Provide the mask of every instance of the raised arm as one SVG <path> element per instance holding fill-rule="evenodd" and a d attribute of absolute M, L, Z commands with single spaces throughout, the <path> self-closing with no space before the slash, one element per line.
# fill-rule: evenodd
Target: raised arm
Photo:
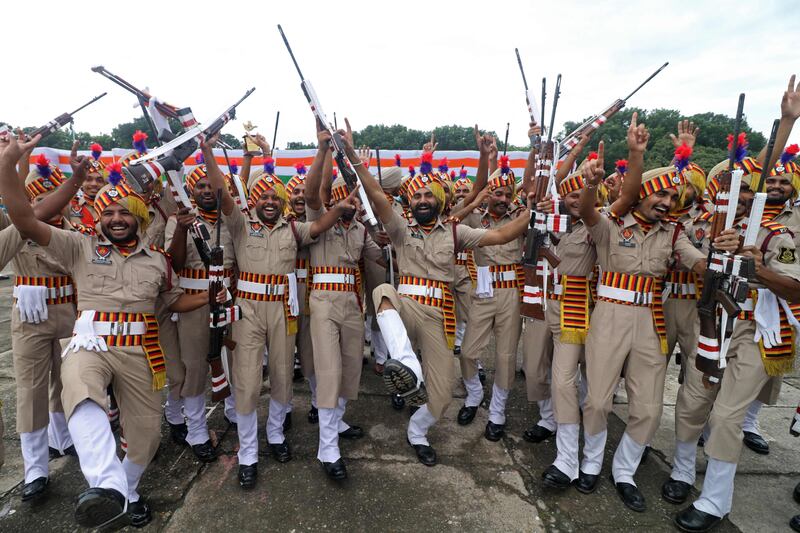
<path fill-rule="evenodd" d="M 457 210 L 451 212 L 451 217 L 461 221 L 471 214 L 475 209 L 479 208 L 488 197 L 488 188 L 483 188 L 477 195 L 473 201 L 469 204 L 461 203 L 461 207 Z"/>
<path fill-rule="evenodd" d="M 785 147 L 794 124 L 800 116 L 800 83 L 795 85 L 796 76 L 792 75 L 789 80 L 787 90 L 784 92 L 781 103 L 781 117 L 777 134 L 771 163 L 770 167 L 773 166 L 783 151 Z M 766 145 L 758 155 L 758 159 L 763 168 L 768 162 L 763 161 L 766 157 Z"/>
<path fill-rule="evenodd" d="M 339 132 L 344 140 L 346 154 L 357 173 L 360 179 L 368 198 L 372 205 L 375 213 L 383 224 L 388 223 L 392 218 L 394 213 L 390 204 L 384 194 L 382 189 L 379 184 L 365 167 L 359 158 L 353 146 L 352 141 L 345 136 L 345 132 L 341 130 Z"/>
<path fill-rule="evenodd" d="M 203 154 L 210 183 L 214 190 L 222 189 L 222 211 L 226 216 L 231 214 L 235 207 L 235 203 L 225 183 L 224 175 L 218 165 L 213 153 L 213 147 L 219 137 L 218 134 L 201 142 L 200 146 Z"/>
<path fill-rule="evenodd" d="M 591 130 L 591 131 L 581 136 L 579 141 L 569 153 L 565 159 L 557 169 L 556 174 L 556 183 L 560 184 L 570 173 L 574 165 L 596 130 Z"/>
<path fill-rule="evenodd" d="M 622 215 L 628 212 L 632 206 L 638 202 L 644 165 L 643 158 L 646 150 L 650 135 L 644 124 L 637 124 L 637 113 L 634 111 L 627 135 L 627 142 L 629 150 L 628 159 L 628 167 L 623 182 L 619 198 L 611 205 L 611 209 L 615 214 Z"/>
<path fill-rule="evenodd" d="M 581 194 L 579 210 L 579 215 L 588 227 L 595 226 L 600 220 L 601 214 L 596 210 L 597 194 L 597 190 L 605 175 L 603 164 L 604 156 L 604 144 L 601 140 L 598 147 L 598 158 L 593 160 L 587 161 L 584 165 L 581 172 L 585 183 Z"/>
<path fill-rule="evenodd" d="M 88 169 L 88 158 L 77 155 L 78 141 L 74 141 L 70 156 L 70 164 L 72 168 L 72 176 L 58 187 L 55 191 L 48 195 L 40 202 L 36 203 L 33 207 L 34 214 L 39 220 L 46 221 L 58 215 L 69 203 L 80 188 L 86 178 Z"/>
<path fill-rule="evenodd" d="M 35 145 L 31 145 L 28 149 L 24 151 L 18 163 L 18 171 L 19 179 L 24 183 L 30 171 L 30 158 Z M 17 129 L 17 139 L 21 142 L 29 140 L 27 135 L 20 129 Z M 76 149 L 77 140 L 73 144 L 73 150 Z"/>
<path fill-rule="evenodd" d="M 520 236 L 526 231 L 530 223 L 529 211 L 526 209 L 521 209 L 519 214 L 513 221 L 498 228 L 486 232 L 479 243 L 479 247 L 498 245 L 507 243 Z M 528 194 L 528 205 L 532 205 L 534 194 Z"/>
<path fill-rule="evenodd" d="M 493 136 L 486 134 L 480 135 L 477 123 L 474 127 L 474 134 L 479 153 L 479 160 L 476 175 L 476 179 L 470 192 L 463 200 L 462 205 L 466 206 L 474 202 L 480 191 L 484 189 L 488 181 L 489 171 L 489 159 L 493 149 L 496 157 L 496 146 L 493 145 L 494 141 Z"/>
<path fill-rule="evenodd" d="M 304 195 L 307 207 L 314 210 L 319 210 L 322 206 L 320 191 L 320 187 L 322 183 L 323 168 L 326 162 L 330 165 L 326 154 L 330 151 L 330 141 L 331 137 L 329 132 L 320 126 L 318 119 L 316 122 L 317 127 L 318 149 L 314 159 L 306 175 L 306 185 Z"/>
<path fill-rule="evenodd" d="M 175 226 L 171 236 L 167 235 L 169 244 L 168 251 L 171 257 L 171 264 L 177 273 L 185 267 L 187 252 L 187 231 L 196 218 L 195 214 L 185 207 L 180 207 L 175 215 Z M 167 231 L 169 232 L 169 226 Z"/>
<path fill-rule="evenodd" d="M 4 199 L 10 219 L 23 237 L 32 240 L 41 246 L 49 246 L 51 235 L 51 226 L 37 219 L 25 194 L 23 185 L 19 180 L 16 165 L 23 152 L 39 141 L 42 136 L 38 135 L 29 141 L 19 142 L 13 135 L 7 134 L 0 137 L 0 195 Z"/>
<path fill-rule="evenodd" d="M 357 194 L 357 190 L 353 190 L 345 199 L 339 202 L 328 210 L 323 213 L 319 218 L 312 222 L 310 229 L 311 238 L 315 238 L 326 231 L 331 228 L 348 208 L 356 209 L 355 195 Z"/>

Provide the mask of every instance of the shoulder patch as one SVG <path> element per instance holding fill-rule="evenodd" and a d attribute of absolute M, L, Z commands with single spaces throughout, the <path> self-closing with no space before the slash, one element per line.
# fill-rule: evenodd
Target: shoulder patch
<path fill-rule="evenodd" d="M 96 229 L 92 228 L 81 223 L 69 222 L 73 230 L 85 235 L 93 236 L 96 235 Z"/>
<path fill-rule="evenodd" d="M 783 247 L 779 247 L 777 258 L 778 262 L 786 264 L 794 264 L 796 261 L 796 253 L 795 249 L 787 248 Z"/>

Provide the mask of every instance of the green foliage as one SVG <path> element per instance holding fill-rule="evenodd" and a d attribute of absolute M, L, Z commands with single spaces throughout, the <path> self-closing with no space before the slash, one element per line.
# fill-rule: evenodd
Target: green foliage
<path fill-rule="evenodd" d="M 298 141 L 289 141 L 285 149 L 290 150 L 312 149 L 316 148 L 317 145 L 313 143 L 306 143 Z"/>
<path fill-rule="evenodd" d="M 638 123 L 644 123 L 650 132 L 650 139 L 645 157 L 645 168 L 669 165 L 673 158 L 675 148 L 670 137 L 671 132 L 677 136 L 677 125 L 679 120 L 690 119 L 700 130 L 691 159 L 707 171 L 716 164 L 727 157 L 727 135 L 733 132 L 735 119 L 721 114 L 705 113 L 685 117 L 679 111 L 666 109 L 644 110 L 637 108 L 624 108 L 596 131 L 589 145 L 593 151 L 601 139 L 605 143 L 605 165 L 607 173 L 613 172 L 616 159 L 627 159 L 628 153 L 626 139 L 627 130 L 633 112 L 638 111 Z M 755 131 L 743 120 L 742 128 L 747 134 L 750 155 L 756 155 L 766 143 L 764 135 Z M 561 137 L 566 136 L 586 120 L 578 122 L 566 122 Z"/>

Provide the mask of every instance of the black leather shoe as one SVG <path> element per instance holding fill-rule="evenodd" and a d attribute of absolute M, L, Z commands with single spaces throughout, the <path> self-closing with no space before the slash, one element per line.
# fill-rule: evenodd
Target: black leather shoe
<path fill-rule="evenodd" d="M 150 523 L 152 519 L 152 515 L 150 507 L 144 499 L 140 497 L 138 501 L 128 503 L 128 509 L 127 513 L 129 518 L 130 523 L 133 527 L 140 528 Z"/>
<path fill-rule="evenodd" d="M 400 395 L 410 405 L 420 406 L 427 402 L 427 395 L 424 383 L 420 383 L 417 377 L 411 369 L 405 365 L 394 359 L 389 359 L 384 366 L 383 381 L 390 393 Z"/>
<path fill-rule="evenodd" d="M 769 454 L 769 445 L 762 436 L 756 433 L 744 431 L 743 442 L 749 449 L 758 454 L 765 455 Z"/>
<path fill-rule="evenodd" d="M 188 434 L 188 429 L 186 423 L 180 424 L 173 424 L 168 422 L 170 430 L 170 435 L 173 442 L 179 445 L 187 445 L 186 438 Z"/>
<path fill-rule="evenodd" d="M 790 520 L 789 525 L 791 529 L 797 532 L 800 532 L 800 515 L 794 515 Z"/>
<path fill-rule="evenodd" d="M 618 483 L 614 482 L 618 494 L 625 505 L 630 509 L 636 512 L 644 512 L 646 509 L 645 499 L 638 487 L 630 483 L 622 482 Z"/>
<path fill-rule="evenodd" d="M 362 438 L 364 436 L 364 432 L 362 428 L 358 426 L 353 425 L 348 427 L 348 429 L 342 432 L 339 432 L 339 437 L 345 439 L 353 440 Z"/>
<path fill-rule="evenodd" d="M 482 385 L 485 384 L 486 378 L 486 373 L 484 368 L 479 368 L 478 370 L 478 374 L 479 380 Z"/>
<path fill-rule="evenodd" d="M 584 494 L 590 494 L 594 492 L 597 488 L 599 480 L 599 475 L 593 474 L 589 474 L 579 471 L 579 476 L 575 484 L 577 490 Z"/>
<path fill-rule="evenodd" d="M 485 428 L 484 436 L 488 441 L 496 442 L 500 440 L 505 434 L 505 424 L 495 424 L 490 421 L 488 421 Z"/>
<path fill-rule="evenodd" d="M 25 484 L 22 490 L 21 498 L 23 502 L 34 501 L 40 499 L 45 493 L 48 483 L 48 477 L 39 477 L 30 482 Z"/>
<path fill-rule="evenodd" d="M 63 453 L 56 449 L 52 447 L 48 447 L 49 458 L 52 459 L 60 458 L 66 456 L 72 456 L 77 457 L 77 453 L 75 449 L 74 445 L 72 445 L 65 449 L 64 449 Z"/>
<path fill-rule="evenodd" d="M 723 519 L 696 509 L 692 504 L 690 506 L 677 514 L 674 521 L 677 527 L 682 531 L 692 533 L 700 533 L 708 531 L 718 524 Z"/>
<path fill-rule="evenodd" d="M 398 395 L 393 395 L 391 400 L 392 406 L 395 410 L 399 411 L 403 409 L 405 406 L 405 399 Z"/>
<path fill-rule="evenodd" d="M 569 477 L 558 469 L 555 465 L 551 465 L 542 473 L 543 484 L 547 487 L 557 489 L 566 489 L 571 485 L 571 481 Z"/>
<path fill-rule="evenodd" d="M 283 443 L 277 444 L 269 444 L 270 454 L 274 459 L 281 463 L 285 463 L 291 460 L 292 458 L 291 452 L 288 444 L 285 440 Z"/>
<path fill-rule="evenodd" d="M 793 496 L 794 500 L 798 503 L 800 503 L 800 483 L 798 483 L 795 487 L 794 491 L 793 492 Z"/>
<path fill-rule="evenodd" d="M 705 445 L 705 440 L 704 436 L 701 435 L 698 440 L 697 446 L 700 447 L 704 447 Z"/>
<path fill-rule="evenodd" d="M 94 487 L 87 490 L 80 494 L 76 500 L 75 513 L 75 520 L 81 526 L 88 528 L 95 528 L 106 525 L 122 526 L 127 524 L 128 517 L 125 511 L 126 498 L 116 490 Z"/>
<path fill-rule="evenodd" d="M 303 376 L 302 371 L 300 364 L 299 357 L 295 356 L 294 361 L 293 382 L 299 382 L 303 380 Z"/>
<path fill-rule="evenodd" d="M 523 435 L 524 440 L 533 443 L 539 443 L 555 435 L 555 431 L 551 431 L 546 428 L 538 424 L 533 426 L 524 432 Z"/>
<path fill-rule="evenodd" d="M 255 487 L 258 476 L 257 463 L 250 465 L 239 465 L 238 478 L 240 487 L 244 489 L 251 489 Z"/>
<path fill-rule="evenodd" d="M 283 424 L 283 431 L 284 433 L 289 431 L 292 427 L 292 413 L 290 410 L 285 416 L 285 418 Z"/>
<path fill-rule="evenodd" d="M 193 452 L 197 459 L 204 463 L 209 463 L 213 462 L 217 460 L 217 456 L 216 452 L 213 447 L 210 440 L 203 443 L 191 446 Z"/>
<path fill-rule="evenodd" d="M 309 424 L 316 424 L 320 421 L 319 420 L 318 408 L 312 406 L 308 412 L 307 419 Z"/>
<path fill-rule="evenodd" d="M 437 463 L 436 452 L 431 446 L 427 445 L 414 445 L 409 442 L 409 444 L 415 451 L 418 459 L 423 465 L 428 466 L 435 466 Z"/>
<path fill-rule="evenodd" d="M 646 446 L 644 450 L 643 451 L 642 456 L 640 460 L 640 465 L 645 464 L 649 456 L 651 448 L 650 446 Z"/>
<path fill-rule="evenodd" d="M 683 504 L 687 499 L 690 493 L 691 485 L 688 483 L 670 478 L 662 485 L 662 495 L 663 499 L 672 504 Z"/>
<path fill-rule="evenodd" d="M 453 351 L 454 355 L 458 356 L 461 355 L 462 351 L 461 350 L 461 346 L 455 345 Z"/>
<path fill-rule="evenodd" d="M 343 480 L 347 478 L 347 472 L 345 464 L 342 458 L 341 458 L 334 462 L 322 462 L 322 465 L 328 477 L 334 480 Z"/>
<path fill-rule="evenodd" d="M 474 419 L 476 415 L 478 408 L 477 406 L 469 406 L 463 405 L 458 412 L 457 421 L 459 425 L 467 425 L 471 423 Z"/>

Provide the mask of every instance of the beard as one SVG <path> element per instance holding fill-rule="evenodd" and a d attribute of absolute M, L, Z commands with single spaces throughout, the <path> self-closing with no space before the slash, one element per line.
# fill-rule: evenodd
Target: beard
<path fill-rule="evenodd" d="M 138 224 L 134 224 L 133 226 L 129 226 L 128 230 L 124 236 L 120 237 L 115 237 L 109 228 L 105 225 L 101 225 L 101 229 L 104 236 L 113 244 L 124 244 L 129 242 L 136 238 L 137 238 L 138 228 Z"/>
<path fill-rule="evenodd" d="M 438 215 L 436 205 L 432 205 L 425 203 L 427 204 L 419 204 L 412 209 L 412 214 L 417 222 L 424 225 L 430 223 L 435 220 Z M 421 210 L 419 209 L 424 206 L 430 207 L 426 210 Z"/>

